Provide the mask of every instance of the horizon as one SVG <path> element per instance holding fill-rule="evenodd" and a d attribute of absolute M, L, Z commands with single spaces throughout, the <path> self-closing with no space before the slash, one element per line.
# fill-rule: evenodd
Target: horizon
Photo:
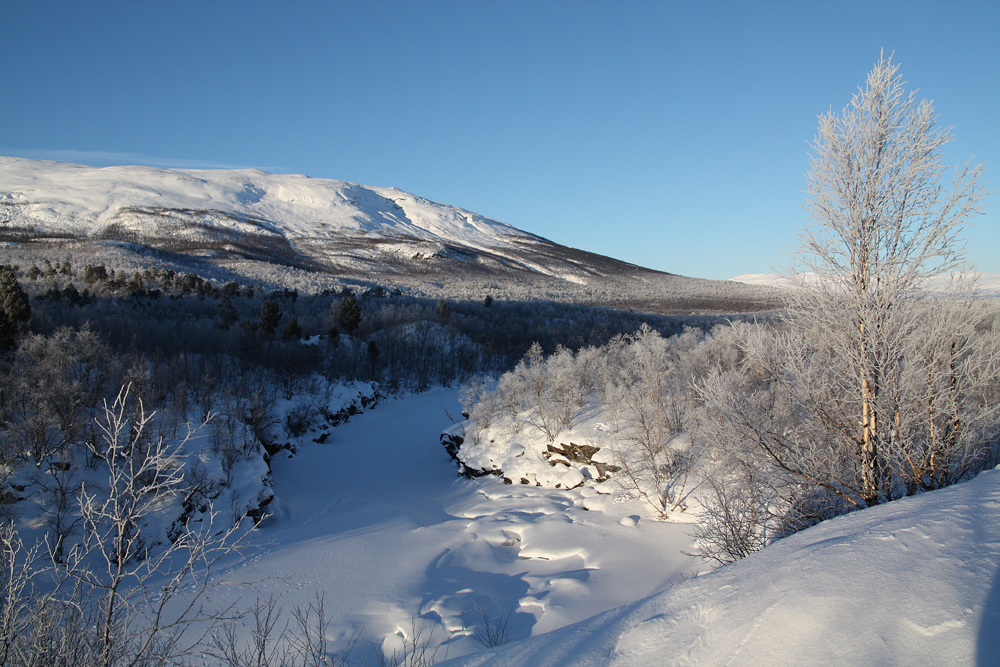
<path fill-rule="evenodd" d="M 940 127 L 954 126 L 955 139 L 943 152 L 943 163 L 984 162 L 987 182 L 1000 151 L 996 109 L 1000 107 L 1000 5 L 972 1 L 953 4 L 885 2 L 824 5 L 713 3 L 692 7 L 663 2 L 632 5 L 627 13 L 610 4 L 515 3 L 501 7 L 442 2 L 418 6 L 387 1 L 355 6 L 340 3 L 161 5 L 114 2 L 95 6 L 46 1 L 8 8 L 10 24 L 19 26 L 0 47 L 11 90 L 19 92 L 0 108 L 0 155 L 105 166 L 126 163 L 167 168 L 250 168 L 401 189 L 427 199 L 463 208 L 565 245 L 670 273 L 712 279 L 773 272 L 810 218 L 801 207 L 809 149 L 819 113 L 845 107 L 885 47 L 918 97 L 934 99 Z M 1000 273 L 1000 236 L 994 191 L 983 200 L 985 214 L 969 220 L 968 260 L 984 273 Z"/>

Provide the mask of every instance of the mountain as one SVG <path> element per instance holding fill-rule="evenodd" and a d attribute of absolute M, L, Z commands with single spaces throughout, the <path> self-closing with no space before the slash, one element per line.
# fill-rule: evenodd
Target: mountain
<path fill-rule="evenodd" d="M 127 238 L 191 250 L 214 250 L 219 254 L 252 252 L 255 247 L 285 247 L 291 259 L 322 261 L 321 248 L 336 247 L 348 240 L 364 239 L 385 255 L 406 255 L 405 246 L 413 250 L 410 257 L 448 247 L 458 251 L 505 254 L 518 246 L 544 243 L 542 239 L 462 209 L 439 204 L 393 188 L 368 187 L 342 181 L 309 178 L 301 175 L 276 175 L 256 170 L 189 170 L 128 166 L 98 167 L 0 157 L 0 200 L 5 210 L 3 221 L 8 233 L 73 238 Z"/>
<path fill-rule="evenodd" d="M 576 302 L 662 312 L 733 312 L 776 308 L 778 301 L 772 289 L 674 276 L 561 245 L 475 213 L 436 202 L 397 189 L 295 175 L 276 175 L 257 170 L 186 170 L 132 166 L 96 167 L 0 156 L 0 241 L 27 246 L 54 243 L 127 244 L 225 264 L 248 260 L 288 266 L 347 279 L 373 281 L 429 294 L 460 284 L 502 291 L 516 285 L 515 292 L 540 298 L 563 297 Z"/>

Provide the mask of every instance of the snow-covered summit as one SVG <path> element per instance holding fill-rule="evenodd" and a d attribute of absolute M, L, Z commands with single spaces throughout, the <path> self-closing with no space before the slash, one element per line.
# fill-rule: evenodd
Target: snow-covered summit
<path fill-rule="evenodd" d="M 434 202 L 394 188 L 371 187 L 343 181 L 267 173 L 256 169 L 224 170 L 163 169 L 140 166 L 98 167 L 0 156 L 0 221 L 9 225 L 43 227 L 48 231 L 95 237 L 107 233 L 109 225 L 124 223 L 140 229 L 161 224 L 167 214 L 205 212 L 203 223 L 221 225 L 220 216 L 254 224 L 265 230 L 289 238 L 325 239 L 346 233 L 364 234 L 379 238 L 403 238 L 462 245 L 474 248 L 490 248 L 506 245 L 508 236 L 525 240 L 537 238 L 510 226 L 462 209 Z"/>

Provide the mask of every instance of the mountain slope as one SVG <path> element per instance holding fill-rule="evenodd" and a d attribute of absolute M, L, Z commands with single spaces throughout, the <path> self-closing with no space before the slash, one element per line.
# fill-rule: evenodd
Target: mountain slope
<path fill-rule="evenodd" d="M 379 238 L 408 238 L 431 242 L 453 242 L 475 247 L 503 247 L 507 235 L 530 241 L 537 238 L 506 225 L 458 208 L 438 204 L 393 188 L 371 188 L 351 183 L 296 175 L 276 175 L 256 170 L 189 170 L 126 166 L 95 168 L 79 165 L 0 157 L 0 201 L 7 207 L 4 223 L 15 226 L 44 226 L 48 232 L 95 237 L 108 232 L 108 227 L 118 225 L 139 230 L 164 224 L 164 213 L 175 212 L 172 222 L 179 225 L 185 216 L 201 214 L 203 224 L 223 228 L 244 224 L 248 231 L 294 238 L 332 238 L 345 233 L 364 234 Z"/>
<path fill-rule="evenodd" d="M 434 202 L 400 190 L 297 175 L 276 175 L 257 170 L 182 170 L 134 166 L 96 167 L 0 156 L 0 240 L 25 248 L 51 247 L 53 242 L 97 245 L 114 243 L 126 249 L 147 248 L 216 263 L 265 262 L 349 279 L 402 287 L 427 296 L 471 296 L 481 292 L 513 298 L 547 299 L 666 313 L 726 313 L 777 308 L 776 291 L 765 288 L 674 276 L 561 245 L 460 208 Z"/>
<path fill-rule="evenodd" d="M 592 667 L 713 666 L 780 667 L 786 665 L 996 665 L 1000 646 L 1000 468 L 965 483 L 832 519 L 785 539 L 741 561 L 683 583 L 667 591 L 543 635 L 444 664 L 468 667 L 558 666 Z"/>

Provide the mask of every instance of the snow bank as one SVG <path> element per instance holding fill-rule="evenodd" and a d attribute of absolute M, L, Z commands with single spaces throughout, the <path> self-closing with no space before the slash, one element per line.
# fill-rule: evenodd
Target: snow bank
<path fill-rule="evenodd" d="M 572 489 L 583 486 L 598 487 L 606 481 L 611 472 L 618 469 L 614 464 L 614 456 L 603 433 L 602 414 L 593 410 L 573 428 L 560 431 L 553 442 L 529 427 L 513 435 L 503 425 L 480 430 L 473 421 L 460 422 L 442 432 L 441 442 L 459 464 L 461 474 L 472 477 L 490 474 L 500 476 L 507 482 L 554 488 Z M 603 489 L 603 493 L 614 493 L 616 489 L 609 486 Z"/>
<path fill-rule="evenodd" d="M 785 539 L 741 561 L 690 580 L 664 592 L 543 635 L 487 652 L 443 663 L 458 667 L 556 665 L 634 667 L 674 665 L 735 665 L 775 667 L 808 664 L 865 665 L 996 665 L 1000 648 L 1000 468 L 983 473 L 970 482 L 836 518 Z"/>

